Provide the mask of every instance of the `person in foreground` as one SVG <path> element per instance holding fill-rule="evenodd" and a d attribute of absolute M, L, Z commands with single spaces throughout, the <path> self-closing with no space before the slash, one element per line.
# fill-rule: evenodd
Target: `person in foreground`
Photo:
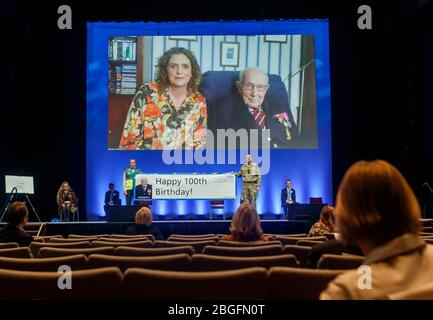
<path fill-rule="evenodd" d="M 308 234 L 308 237 L 322 236 L 325 234 L 331 233 L 335 233 L 336 231 L 336 227 L 334 223 L 333 212 L 334 208 L 330 206 L 324 206 L 321 211 L 319 221 L 314 224 L 313 225 L 310 230 Z"/>
<path fill-rule="evenodd" d="M 234 241 L 246 242 L 259 241 L 269 241 L 269 239 L 263 235 L 263 231 L 260 224 L 260 220 L 257 212 L 254 206 L 248 203 L 243 203 L 238 209 L 233 217 L 230 229 L 231 235 L 226 236 L 223 240 Z"/>
<path fill-rule="evenodd" d="M 31 235 L 24 231 L 23 227 L 27 224 L 28 220 L 28 210 L 25 202 L 13 202 L 9 208 L 6 214 L 7 225 L 0 230 L 0 242 L 15 242 L 22 246 L 29 246 L 33 240 L 33 238 Z"/>
<path fill-rule="evenodd" d="M 152 225 L 153 217 L 151 212 L 148 207 L 143 207 L 137 211 L 135 217 L 135 225 L 129 226 L 125 234 L 130 235 L 135 235 L 152 234 L 155 238 L 155 240 L 165 240 L 161 232 L 158 227 Z"/>
<path fill-rule="evenodd" d="M 320 295 L 320 299 L 390 299 L 394 294 L 409 290 L 416 290 L 428 284 L 433 284 L 433 246 L 427 244 L 419 238 L 418 233 L 420 229 L 420 207 L 414 194 L 403 176 L 394 166 L 383 160 L 360 161 L 351 166 L 346 173 L 338 190 L 335 214 L 338 229 L 343 241 L 354 243 L 359 246 L 366 257 L 363 267 L 365 271 L 360 273 L 356 270 L 348 271 L 336 277 Z"/>

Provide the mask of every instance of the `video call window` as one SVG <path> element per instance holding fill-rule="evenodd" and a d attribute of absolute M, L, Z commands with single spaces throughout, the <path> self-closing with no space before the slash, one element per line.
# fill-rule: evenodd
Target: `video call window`
<path fill-rule="evenodd" d="M 177 36 L 113 36 L 109 38 L 108 89 L 108 149 L 113 150 L 153 150 L 200 149 L 210 145 L 217 149 L 218 129 L 251 132 L 258 132 L 258 142 L 262 141 L 262 133 L 267 130 L 269 145 L 271 149 L 317 149 L 317 122 L 314 36 L 307 35 L 251 35 L 215 36 Z"/>

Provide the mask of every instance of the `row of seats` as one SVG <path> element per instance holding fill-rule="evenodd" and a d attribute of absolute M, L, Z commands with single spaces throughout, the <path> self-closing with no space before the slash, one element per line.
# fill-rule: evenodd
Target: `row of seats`
<path fill-rule="evenodd" d="M 41 259 L 48 258 L 64 257 L 76 255 L 80 255 L 90 256 L 95 254 L 122 257 L 135 257 L 139 258 L 169 256 L 174 255 L 185 255 L 195 257 L 199 257 L 206 256 L 208 260 L 213 260 L 209 257 L 214 257 L 215 268 L 220 269 L 225 264 L 228 269 L 237 267 L 237 268 L 249 266 L 270 266 L 277 265 L 283 261 L 294 260 L 292 259 L 285 259 L 289 256 L 295 258 L 296 262 L 286 262 L 293 266 L 305 267 L 310 254 L 311 248 L 307 247 L 292 245 L 287 245 L 283 247 L 280 245 L 270 245 L 272 246 L 248 247 L 243 248 L 229 247 L 209 246 L 204 248 L 203 255 L 197 254 L 193 247 L 189 246 L 181 246 L 169 248 L 138 248 L 121 246 L 117 247 L 77 248 L 68 248 L 44 247 L 40 248 L 36 259 L 32 259 L 33 256 L 29 248 L 22 248 L 0 249 L 0 257 L 27 259 L 36 261 Z M 348 269 L 355 268 L 362 264 L 364 257 L 355 256 L 323 255 L 318 264 L 317 268 L 328 269 Z"/>
<path fill-rule="evenodd" d="M 297 268 L 281 267 L 273 267 L 269 269 L 258 267 L 226 271 L 194 272 L 168 271 L 134 268 L 129 268 L 123 273 L 119 268 L 113 267 L 72 271 L 72 290 L 64 289 L 59 289 L 59 273 L 55 272 L 18 271 L 0 269 L 0 299 L 78 299 L 82 300 L 93 299 L 107 299 L 186 300 L 190 299 L 203 300 L 223 299 L 227 300 L 288 299 L 317 299 L 330 281 L 343 271 L 317 270 L 309 270 Z M 68 283 L 66 278 L 64 285 Z"/>
<path fill-rule="evenodd" d="M 140 257 L 134 256 L 116 256 L 101 254 L 92 254 L 88 256 L 82 255 L 84 254 L 60 257 L 32 259 L 33 258 L 18 258 L 0 257 L 0 269 L 24 270 L 33 271 L 57 271 L 59 266 L 66 265 L 70 266 L 73 270 L 77 270 L 107 267 L 117 267 L 122 271 L 133 267 L 162 270 L 185 271 L 213 271 L 238 269 L 252 267 L 260 267 L 269 268 L 275 266 L 298 267 L 299 263 L 294 255 L 288 254 L 284 255 L 260 257 L 226 257 L 198 254 L 191 256 L 186 253 L 169 255 Z"/>

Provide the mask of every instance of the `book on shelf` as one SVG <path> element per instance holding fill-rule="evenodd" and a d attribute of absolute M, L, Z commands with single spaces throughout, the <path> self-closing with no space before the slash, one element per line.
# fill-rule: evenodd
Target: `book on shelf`
<path fill-rule="evenodd" d="M 122 64 L 118 65 L 111 65 L 109 69 L 109 93 L 116 94 L 135 94 L 137 82 L 137 78 L 136 73 L 137 67 L 134 65 L 125 65 Z"/>
<path fill-rule="evenodd" d="M 133 62 L 136 61 L 137 41 L 137 37 L 114 37 L 109 39 L 109 60 L 118 61 L 129 61 Z"/>

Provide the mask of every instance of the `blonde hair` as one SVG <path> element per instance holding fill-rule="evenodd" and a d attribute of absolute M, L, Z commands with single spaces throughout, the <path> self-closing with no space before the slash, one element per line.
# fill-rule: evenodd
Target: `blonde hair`
<path fill-rule="evenodd" d="M 420 208 L 417 200 L 412 190 L 400 172 L 391 164 L 382 160 L 359 161 L 352 165 L 345 174 L 338 190 L 335 214 L 337 223 L 337 228 L 341 234 L 343 240 L 347 242 L 353 242 L 366 240 L 377 246 L 406 233 L 417 234 L 420 228 Z"/>
<path fill-rule="evenodd" d="M 237 210 L 232 220 L 231 224 L 230 231 L 235 241 L 255 241 L 260 239 L 263 234 L 263 231 L 260 225 L 260 222 L 258 214 L 256 210 L 252 205 L 248 203 L 243 203 Z"/>
<path fill-rule="evenodd" d="M 142 207 L 136 212 L 135 216 L 135 220 L 136 224 L 142 224 L 149 225 L 152 223 L 153 219 L 152 213 L 148 207 Z"/>

